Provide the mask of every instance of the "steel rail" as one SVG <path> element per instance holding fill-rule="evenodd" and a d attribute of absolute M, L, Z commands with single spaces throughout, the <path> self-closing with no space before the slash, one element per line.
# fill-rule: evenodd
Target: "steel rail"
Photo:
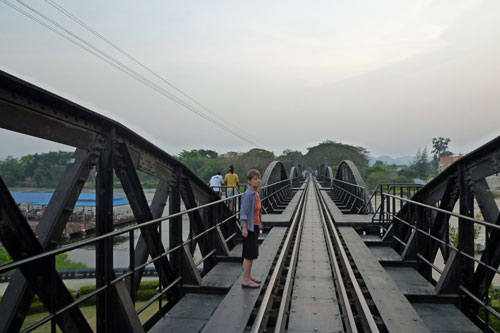
<path fill-rule="evenodd" d="M 275 328 L 274 333 L 285 332 L 286 320 L 285 312 L 288 310 L 291 293 L 294 279 L 292 278 L 294 277 L 297 263 L 303 226 L 304 224 L 305 206 L 307 202 L 307 193 L 304 194 L 304 201 L 302 209 L 296 236 L 295 239 L 294 246 L 290 260 L 285 284 L 281 300 Z"/>
<path fill-rule="evenodd" d="M 365 325 L 369 328 L 371 332 L 379 332 L 379 330 L 364 296 L 360 286 L 350 264 L 347 254 L 343 246 L 339 235 L 334 224 L 332 219 L 331 214 L 327 208 L 326 210 L 327 214 L 326 215 L 328 221 L 328 225 L 334 242 L 339 250 L 339 253 L 353 288 L 354 293 L 353 296 L 355 296 L 357 302 L 361 309 L 361 318 Z M 322 197 L 320 197 L 323 207 L 326 207 L 326 203 Z"/>
<path fill-rule="evenodd" d="M 337 259 L 335 254 L 335 250 L 330 235 L 323 210 L 324 206 L 320 198 L 319 189 L 315 184 L 316 191 L 315 192 L 319 208 L 322 225 L 324 232 L 326 244 L 330 259 L 330 263 L 335 279 L 334 279 L 341 302 L 340 303 L 344 316 L 346 319 L 344 322 L 347 332 L 358 332 L 348 296 Z"/>
<path fill-rule="evenodd" d="M 259 332 L 263 323 L 264 316 L 268 309 L 271 304 L 273 290 L 278 280 L 282 270 L 288 250 L 291 244 L 292 238 L 297 225 L 298 225 L 299 216 L 300 209 L 303 209 L 303 205 L 305 200 L 307 189 L 307 185 L 306 188 L 303 192 L 299 204 L 299 209 L 296 214 L 291 224 L 281 252 L 276 264 L 272 275 L 270 279 L 262 300 L 261 305 L 252 325 L 251 332 L 254 333 Z"/>

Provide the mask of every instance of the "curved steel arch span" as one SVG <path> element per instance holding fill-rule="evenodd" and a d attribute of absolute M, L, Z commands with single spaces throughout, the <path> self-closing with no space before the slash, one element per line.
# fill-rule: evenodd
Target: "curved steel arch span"
<path fill-rule="evenodd" d="M 261 186 L 264 187 L 271 184 L 284 180 L 288 179 L 288 178 L 284 164 L 280 161 L 272 161 L 268 166 L 264 172 L 263 176 L 262 177 Z"/>
<path fill-rule="evenodd" d="M 365 184 L 356 165 L 351 160 L 344 160 L 339 164 L 335 178 L 333 175 L 332 169 L 326 162 L 318 168 L 318 178 L 322 181 L 324 186 L 331 188 L 335 197 L 348 206 L 350 213 L 363 214 L 368 214 L 373 212 L 373 210 Z"/>
<path fill-rule="evenodd" d="M 286 171 L 285 167 L 283 163 L 279 161 L 272 161 L 268 166 L 264 172 L 262 177 L 261 188 L 260 193 L 261 191 L 262 207 L 268 214 L 274 211 L 277 203 L 272 200 L 267 199 L 275 194 L 284 192 L 286 190 L 288 191 L 291 186 Z"/>
<path fill-rule="evenodd" d="M 336 176 L 332 183 L 334 187 L 340 188 L 351 193 L 357 197 L 354 209 L 360 213 L 369 213 L 373 212 L 372 204 L 369 200 L 368 192 L 364 181 L 356 165 L 351 160 L 344 160 L 338 165 Z"/>
<path fill-rule="evenodd" d="M 304 170 L 302 165 L 301 164 L 297 164 L 291 168 L 290 171 L 289 178 L 291 183 L 294 184 L 298 183 L 299 181 L 303 180 L 303 172 Z"/>
<path fill-rule="evenodd" d="M 332 181 L 334 178 L 333 172 L 331 167 L 325 162 L 325 163 L 321 165 L 318 169 L 318 177 L 319 177 L 324 181 L 325 181 L 327 186 L 330 187 L 331 187 Z"/>

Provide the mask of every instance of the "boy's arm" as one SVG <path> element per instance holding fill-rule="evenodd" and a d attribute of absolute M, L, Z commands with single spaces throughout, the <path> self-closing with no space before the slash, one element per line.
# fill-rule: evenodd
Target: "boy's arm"
<path fill-rule="evenodd" d="M 248 235 L 247 224 L 247 220 L 241 220 L 242 224 L 242 236 L 246 238 Z"/>
<path fill-rule="evenodd" d="M 250 213 L 249 211 L 250 209 L 250 204 L 249 200 L 250 200 L 249 196 L 244 194 L 242 197 L 241 202 L 240 215 L 240 219 L 242 226 L 242 235 L 243 237 L 247 237 L 248 233 L 247 226 L 247 221 L 249 217 Z"/>

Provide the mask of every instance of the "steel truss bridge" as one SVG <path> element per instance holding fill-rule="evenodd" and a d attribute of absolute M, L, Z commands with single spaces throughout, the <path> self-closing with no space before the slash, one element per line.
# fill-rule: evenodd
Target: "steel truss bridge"
<path fill-rule="evenodd" d="M 31 230 L 0 175 L 0 240 L 14 261 L 0 267 L 0 275 L 10 271 L 10 280 L 0 303 L 0 332 L 45 330 L 71 332 L 154 331 L 193 332 L 284 332 L 463 332 L 494 331 L 493 323 L 500 315 L 492 304 L 490 287 L 500 265 L 500 214 L 488 180 L 500 171 L 500 137 L 459 159 L 425 186 L 410 184 L 382 184 L 370 195 L 356 166 L 351 161 L 342 161 L 335 175 L 327 164 L 317 167 L 317 177 L 306 176 L 300 164 L 287 171 L 280 161 L 271 162 L 263 175 L 261 191 L 264 231 L 260 237 L 260 257 L 254 263 L 253 274 L 264 281 L 259 289 L 241 288 L 241 235 L 238 219 L 239 195 L 222 199 L 182 163 L 121 124 L 1 71 L 0 76 L 0 128 L 72 146 L 76 149 L 35 232 Z M 88 246 L 95 246 L 95 290 L 82 297 L 75 297 L 64 284 L 62 274 L 55 269 L 55 255 Z M 90 172 L 96 167 L 96 233 L 94 237 L 63 245 L 59 239 Z M 113 227 L 113 174 L 119 178 L 135 217 L 135 224 L 118 230 Z M 154 296 L 139 306 L 136 301 L 146 267 L 156 272 L 158 287 Z M 118 271 L 114 265 L 113 239 L 119 236 L 129 236 L 129 266 Z M 147 200 L 138 175 L 139 170 L 160 180 L 151 203 Z M 35 295 L 47 311 L 38 320 L 27 323 L 26 319 Z M 474 229 L 481 230 L 485 240 L 484 250 L 479 254 L 474 251 Z M 90 319 L 82 310 L 83 304 L 95 298 L 95 319 Z M 235 212 L 228 209 L 228 201 L 234 201 Z M 162 238 L 162 229 L 168 230 L 168 239 Z"/>

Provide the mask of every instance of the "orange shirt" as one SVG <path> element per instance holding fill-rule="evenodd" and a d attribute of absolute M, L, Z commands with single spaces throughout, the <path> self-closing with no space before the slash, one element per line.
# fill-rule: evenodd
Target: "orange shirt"
<path fill-rule="evenodd" d="M 260 223 L 260 217 L 261 203 L 260 196 L 257 190 L 256 192 L 256 205 L 254 217 L 254 225 L 257 225 L 257 227 Z"/>

